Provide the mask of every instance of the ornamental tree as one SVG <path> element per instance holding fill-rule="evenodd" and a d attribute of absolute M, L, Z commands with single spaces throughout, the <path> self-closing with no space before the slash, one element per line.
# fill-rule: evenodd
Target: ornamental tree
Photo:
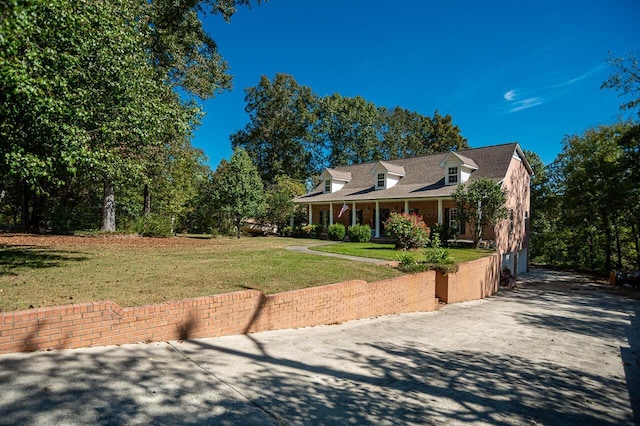
<path fill-rule="evenodd" d="M 240 228 L 247 219 L 261 216 L 264 209 L 264 193 L 263 184 L 256 168 L 246 152 L 240 148 L 236 148 L 229 163 L 221 163 L 216 174 L 218 179 L 215 183 L 214 198 L 217 205 L 230 218 L 237 230 L 237 237 L 240 238 Z"/>
<path fill-rule="evenodd" d="M 482 237 L 486 227 L 494 225 L 508 216 L 508 210 L 506 207 L 506 193 L 499 183 L 493 181 L 487 178 L 480 178 L 465 184 L 459 184 L 452 195 L 458 209 L 460 221 L 469 225 L 471 232 L 475 248 L 477 248 Z"/>

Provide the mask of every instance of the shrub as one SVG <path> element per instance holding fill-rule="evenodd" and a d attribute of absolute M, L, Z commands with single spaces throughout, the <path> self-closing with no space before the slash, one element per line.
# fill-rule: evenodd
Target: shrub
<path fill-rule="evenodd" d="M 367 242 L 371 240 L 371 228 L 367 225 L 354 225 L 349 227 L 347 233 L 351 242 Z"/>
<path fill-rule="evenodd" d="M 345 226 L 339 223 L 332 225 L 328 227 L 327 231 L 329 239 L 335 241 L 341 241 L 344 239 L 346 231 Z"/>
<path fill-rule="evenodd" d="M 456 267 L 454 258 L 450 256 L 448 250 L 442 248 L 436 247 L 426 248 L 424 252 L 425 259 L 425 263 L 428 269 L 433 269 L 442 271 L 443 273 L 454 272 L 456 271 L 457 267 Z"/>
<path fill-rule="evenodd" d="M 400 263 L 397 268 L 403 272 L 410 273 L 415 273 L 422 272 L 426 270 L 426 266 L 423 262 L 418 262 L 413 254 L 409 253 L 404 249 L 399 256 Z"/>
<path fill-rule="evenodd" d="M 442 224 L 437 224 L 431 229 L 430 238 L 433 240 L 437 238 L 442 246 L 448 247 L 451 241 L 456 241 L 458 233 L 456 227 L 449 227 Z"/>
<path fill-rule="evenodd" d="M 302 227 L 302 236 L 303 236 L 311 238 L 320 238 L 320 237 L 322 233 L 323 229 L 322 225 L 318 224 L 309 224 Z"/>
<path fill-rule="evenodd" d="M 396 249 L 415 249 L 425 247 L 429 242 L 429 229 L 422 219 L 422 216 L 413 214 L 408 215 L 404 214 L 393 213 L 385 223 L 385 231 L 387 235 L 395 241 Z"/>
<path fill-rule="evenodd" d="M 291 237 L 295 236 L 294 231 L 295 228 L 291 226 L 287 226 L 285 227 L 280 229 L 280 234 L 283 236 L 287 237 Z"/>
<path fill-rule="evenodd" d="M 303 237 L 308 237 L 309 235 L 303 228 L 303 226 L 287 226 L 281 230 L 281 235 L 287 237 L 294 237 L 298 238 Z"/>
<path fill-rule="evenodd" d="M 149 214 L 138 219 L 135 225 L 135 229 L 138 234 L 145 237 L 166 237 L 171 235 L 172 228 L 171 227 L 171 218 L 153 214 Z"/>

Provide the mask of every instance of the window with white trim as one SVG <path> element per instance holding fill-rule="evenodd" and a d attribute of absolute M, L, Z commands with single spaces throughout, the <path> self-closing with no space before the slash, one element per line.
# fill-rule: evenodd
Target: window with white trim
<path fill-rule="evenodd" d="M 330 193 L 331 191 L 331 180 L 325 180 L 324 185 L 324 192 L 326 193 Z"/>
<path fill-rule="evenodd" d="M 449 167 L 448 170 L 448 183 L 451 184 L 458 183 L 458 167 Z"/>
<path fill-rule="evenodd" d="M 465 223 L 461 222 L 460 217 L 460 212 L 458 208 L 453 208 L 449 210 L 449 220 L 448 227 L 456 229 L 459 235 L 465 235 L 466 231 Z"/>
<path fill-rule="evenodd" d="M 378 173 L 377 176 L 377 187 L 380 188 L 384 188 L 385 186 L 385 174 L 383 173 Z"/>

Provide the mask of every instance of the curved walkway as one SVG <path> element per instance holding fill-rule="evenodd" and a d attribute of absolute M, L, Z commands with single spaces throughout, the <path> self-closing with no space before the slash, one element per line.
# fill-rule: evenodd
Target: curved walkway
<path fill-rule="evenodd" d="M 322 252 L 309 249 L 312 247 L 335 244 L 338 242 L 322 242 L 324 243 L 319 243 L 296 246 L 290 246 L 284 247 L 288 250 L 300 253 L 315 255 L 338 258 L 342 259 L 387 266 L 397 266 L 398 262 L 386 260 L 346 255 L 334 253 Z"/>

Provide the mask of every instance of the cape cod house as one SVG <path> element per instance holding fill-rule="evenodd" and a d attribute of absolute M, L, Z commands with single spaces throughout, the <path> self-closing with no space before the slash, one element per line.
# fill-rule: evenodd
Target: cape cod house
<path fill-rule="evenodd" d="M 325 169 L 321 176 L 321 182 L 312 192 L 294 199 L 295 203 L 308 206 L 308 224 L 321 224 L 326 227 L 335 223 L 341 223 L 347 227 L 354 224 L 368 224 L 372 229 L 374 238 L 384 236 L 384 221 L 394 212 L 406 212 L 420 214 L 429 227 L 439 224 L 447 226 L 457 226 L 457 210 L 451 195 L 457 185 L 482 177 L 491 179 L 500 183 L 507 193 L 507 207 L 510 212 L 509 218 L 501 221 L 491 229 L 486 229 L 482 239 L 494 241 L 497 249 L 503 256 L 503 266 L 515 272 L 525 272 L 528 267 L 528 256 L 530 201 L 529 183 L 532 171 L 519 144 L 511 143 L 472 149 L 424 156 L 330 168 Z M 472 239 L 466 228 L 461 225 L 459 239 Z"/>

